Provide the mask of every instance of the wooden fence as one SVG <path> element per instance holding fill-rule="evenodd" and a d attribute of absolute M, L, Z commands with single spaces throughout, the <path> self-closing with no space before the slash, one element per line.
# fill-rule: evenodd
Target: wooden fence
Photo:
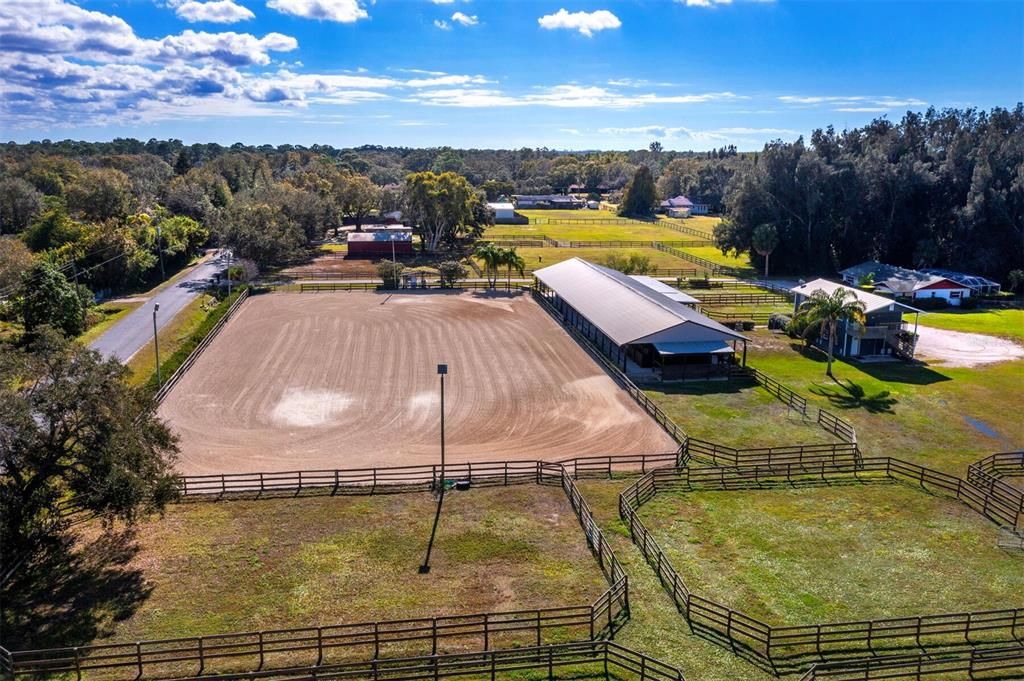
<path fill-rule="evenodd" d="M 710 305 L 714 306 L 723 305 L 753 305 L 778 304 L 787 302 L 786 298 L 780 295 L 772 293 L 699 293 L 694 297 L 697 297 L 702 305 Z M 743 314 L 738 315 L 741 319 Z"/>
<path fill-rule="evenodd" d="M 1019 642 L 1024 634 L 1024 608 L 930 615 L 784 627 L 773 626 L 694 593 L 684 582 L 654 538 L 640 520 L 636 510 L 660 491 L 705 489 L 728 490 L 759 488 L 820 480 L 824 483 L 837 479 L 885 476 L 949 494 L 1002 526 L 1020 524 L 1020 514 L 972 484 L 955 477 L 892 458 L 868 458 L 855 463 L 804 462 L 766 466 L 657 469 L 639 479 L 620 493 L 619 512 L 637 545 L 693 631 L 726 645 L 734 652 L 767 664 L 775 674 L 807 666 L 810 661 L 828 661 L 863 653 L 884 653 L 904 647 L 940 649 L 958 645 L 971 647 L 987 643 Z"/>
<path fill-rule="evenodd" d="M 559 242 L 560 246 L 571 248 L 657 248 L 658 244 L 671 248 L 694 247 L 706 246 L 706 242 L 696 241 L 664 241 L 610 240 L 598 240 L 594 241 L 575 241 Z"/>
<path fill-rule="evenodd" d="M 969 465 L 967 480 L 977 486 L 983 488 L 1009 506 L 1017 508 L 1020 513 L 1024 513 L 1024 489 L 1012 485 L 1004 481 L 1002 477 L 1024 476 L 1024 451 L 1016 452 L 998 453 Z M 1024 544 L 1024 538 L 1017 537 L 1021 539 L 1019 543 L 1007 539 L 1006 546 L 1014 546 Z M 1014 529 L 1024 530 L 1024 527 Z"/>
<path fill-rule="evenodd" d="M 653 242 L 653 247 L 658 250 L 665 252 L 687 261 L 698 265 L 707 270 L 713 274 L 719 274 L 723 273 L 735 276 L 739 274 L 739 271 L 733 268 L 716 263 L 673 247 L 667 246 L 663 243 L 659 242 Z"/>
<path fill-rule="evenodd" d="M 862 458 L 857 445 L 850 443 L 837 443 L 806 445 L 794 445 L 775 447 L 738 449 L 690 437 L 683 446 L 683 453 L 696 460 L 718 466 L 774 466 L 787 464 L 816 463 L 824 462 L 834 465 L 857 465 Z"/>
<path fill-rule="evenodd" d="M 238 297 L 221 318 L 172 375 L 167 379 L 156 393 L 154 399 L 157 404 L 161 403 L 178 382 L 192 366 L 202 353 L 208 347 L 249 295 L 249 289 L 244 289 Z"/>
<path fill-rule="evenodd" d="M 529 224 L 534 225 L 646 225 L 648 226 L 658 224 L 655 220 L 640 220 L 629 218 L 612 218 L 608 217 L 590 218 L 562 218 L 530 217 Z"/>
<path fill-rule="evenodd" d="M 453 286 L 442 286 L 438 281 L 428 282 L 415 287 L 385 288 L 381 282 L 325 282 L 299 283 L 299 293 L 310 293 L 348 291 L 380 291 L 396 293 L 418 290 L 444 290 L 448 291 L 469 290 L 495 290 L 516 291 L 525 290 L 530 288 L 519 281 L 508 282 L 500 279 L 496 284 L 492 285 L 485 281 L 461 281 Z"/>
<path fill-rule="evenodd" d="M 666 219 L 658 221 L 657 225 L 666 227 L 675 231 L 685 234 L 698 237 L 704 242 L 702 245 L 709 245 L 713 240 L 713 236 L 709 235 L 705 232 Z"/>
<path fill-rule="evenodd" d="M 565 676 L 570 678 L 633 679 L 640 681 L 685 681 L 679 670 L 655 659 L 609 641 L 600 640 L 564 643 L 542 646 L 390 659 L 377 659 L 326 666 L 287 670 L 283 672 L 260 672 L 221 676 L 219 681 L 251 681 L 272 676 L 277 681 L 307 681 L 353 679 L 366 679 L 374 681 L 424 681 L 430 679 L 465 677 L 495 681 L 501 677 L 512 679 L 523 678 L 523 672 L 545 672 L 549 679 L 559 678 L 555 670 L 567 669 Z"/>
<path fill-rule="evenodd" d="M 944 679 L 960 679 L 967 680 L 1024 678 L 1024 646 L 976 648 L 942 654 L 928 654 L 884 656 L 839 662 L 815 664 L 799 681 L 866 681 L 886 679 L 925 679 L 938 676 Z"/>
<path fill-rule="evenodd" d="M 778 313 L 759 311 L 729 312 L 723 312 L 711 309 L 701 308 L 700 312 L 706 316 L 727 326 L 738 323 L 745 322 L 752 322 L 756 325 L 767 325 L 773 315 Z"/>
<path fill-rule="evenodd" d="M 610 587 L 591 604 L 560 607 L 249 632 L 122 643 L 112 643 L 43 650 L 0 651 L 0 668 L 18 675 L 125 670 L 136 675 L 176 677 L 232 673 L 247 675 L 256 670 L 342 663 L 346 660 L 428 654 L 437 655 L 447 646 L 480 646 L 484 652 L 496 646 L 546 645 L 568 639 L 611 637 L 629 614 L 628 579 L 576 484 L 575 478 L 611 475 L 618 470 L 649 470 L 678 464 L 676 452 L 649 455 L 589 456 L 558 463 L 536 461 L 446 465 L 446 479 L 468 480 L 475 485 L 552 484 L 561 486 Z M 194 476 L 178 478 L 183 499 L 220 499 L 230 496 L 298 495 L 306 492 L 364 494 L 426 490 L 440 485 L 439 466 L 428 465 L 376 469 Z"/>

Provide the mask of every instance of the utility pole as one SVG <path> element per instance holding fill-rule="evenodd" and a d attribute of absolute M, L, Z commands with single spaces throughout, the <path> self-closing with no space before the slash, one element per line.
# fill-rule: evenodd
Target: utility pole
<path fill-rule="evenodd" d="M 153 332 L 156 363 L 156 372 L 158 385 L 158 389 L 162 387 L 158 336 L 157 319 L 157 313 L 159 309 L 159 303 L 154 303 L 153 316 Z"/>
<path fill-rule="evenodd" d="M 441 437 L 440 491 L 439 492 L 437 508 L 424 562 L 418 569 L 420 574 L 426 574 L 430 572 L 430 557 L 439 521 L 445 492 L 445 420 L 444 397 L 444 378 L 447 373 L 448 368 L 446 364 L 437 364 L 437 372 L 440 377 Z"/>

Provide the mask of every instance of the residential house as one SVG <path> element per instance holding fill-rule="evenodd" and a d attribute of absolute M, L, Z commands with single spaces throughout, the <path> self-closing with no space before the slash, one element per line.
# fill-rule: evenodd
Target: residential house
<path fill-rule="evenodd" d="M 790 289 L 794 296 L 794 313 L 798 312 L 801 304 L 816 291 L 820 290 L 830 295 L 840 288 L 853 293 L 854 297 L 865 305 L 865 324 L 841 321 L 837 324 L 837 335 L 833 347 L 834 353 L 838 356 L 869 358 L 876 357 L 895 356 L 907 359 L 912 358 L 916 341 L 917 322 L 920 310 L 886 297 L 823 279 L 817 279 Z M 908 312 L 916 314 L 913 330 L 908 329 L 903 322 L 903 315 Z M 828 342 L 827 329 L 823 331 L 816 343 L 825 350 Z"/>
<path fill-rule="evenodd" d="M 659 207 L 659 211 L 665 213 L 670 217 L 681 218 L 689 217 L 692 215 L 707 215 L 709 211 L 708 205 L 695 203 L 685 196 L 680 195 L 660 202 Z"/>
<path fill-rule="evenodd" d="M 883 264 L 876 261 L 867 261 L 840 271 L 844 282 L 853 286 L 859 286 L 868 275 L 874 276 L 872 283 L 877 291 L 893 295 L 898 298 L 907 298 L 919 301 L 929 299 L 944 299 L 949 305 L 959 306 L 962 299 L 970 297 L 973 292 L 971 287 L 945 276 Z"/>

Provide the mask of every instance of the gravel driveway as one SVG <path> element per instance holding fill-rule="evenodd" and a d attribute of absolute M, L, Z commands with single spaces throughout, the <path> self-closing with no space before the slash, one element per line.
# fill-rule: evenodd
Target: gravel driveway
<path fill-rule="evenodd" d="M 955 367 L 971 367 L 990 363 L 1013 360 L 1024 358 L 1024 347 L 1010 340 L 988 335 L 947 330 L 919 325 L 918 332 L 919 337 L 915 353 L 917 357 L 935 360 L 944 366 Z"/>

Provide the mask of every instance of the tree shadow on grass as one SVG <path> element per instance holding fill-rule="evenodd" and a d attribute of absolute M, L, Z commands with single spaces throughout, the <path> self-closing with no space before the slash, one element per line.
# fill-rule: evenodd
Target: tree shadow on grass
<path fill-rule="evenodd" d="M 914 385 L 927 385 L 952 380 L 951 378 L 937 371 L 918 361 L 888 361 L 880 362 L 860 361 L 848 362 L 845 358 L 834 357 L 834 365 L 845 365 L 855 369 L 877 380 L 892 383 L 902 383 Z M 814 346 L 808 346 L 798 343 L 790 343 L 790 348 L 805 358 L 822 365 L 826 365 L 827 357 L 825 352 Z"/>
<path fill-rule="evenodd" d="M 95 539 L 77 542 L 72 538 L 63 539 L 44 555 L 24 565 L 3 586 L 0 596 L 0 637 L 4 646 L 11 650 L 22 650 L 85 645 L 111 633 L 112 624 L 130 618 L 153 591 L 140 570 L 129 565 L 140 549 L 131 530 L 107 533 Z"/>
<path fill-rule="evenodd" d="M 836 379 L 837 388 L 832 388 L 819 384 L 809 389 L 811 393 L 827 398 L 831 405 L 840 409 L 863 409 L 872 414 L 892 413 L 892 408 L 899 401 L 892 397 L 889 391 L 883 390 L 869 396 L 862 386 L 848 379 L 845 383 L 841 380 Z"/>

